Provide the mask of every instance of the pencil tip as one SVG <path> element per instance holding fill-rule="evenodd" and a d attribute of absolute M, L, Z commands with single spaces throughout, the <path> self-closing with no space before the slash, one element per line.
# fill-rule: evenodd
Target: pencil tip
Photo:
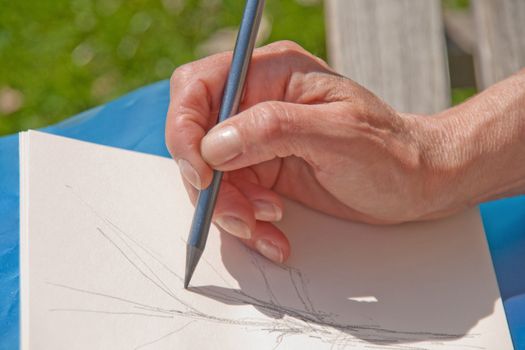
<path fill-rule="evenodd" d="M 202 250 L 195 247 L 191 245 L 187 245 L 186 266 L 185 276 L 184 281 L 184 288 L 187 289 L 196 267 L 199 261 L 202 254 Z"/>

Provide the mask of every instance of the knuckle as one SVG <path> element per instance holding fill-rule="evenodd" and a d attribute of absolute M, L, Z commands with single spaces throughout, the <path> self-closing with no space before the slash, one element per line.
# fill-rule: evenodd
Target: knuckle
<path fill-rule="evenodd" d="M 304 50 L 300 45 L 293 41 L 289 40 L 283 40 L 276 43 L 282 50 L 287 51 L 303 52 Z"/>
<path fill-rule="evenodd" d="M 329 68 L 328 63 L 324 60 L 314 55 L 295 42 L 288 40 L 284 40 L 276 43 L 279 51 L 286 55 L 292 55 L 299 56 L 303 59 L 310 61 L 312 60 L 319 64 L 324 68 Z"/>
<path fill-rule="evenodd" d="M 262 142 L 270 142 L 281 138 L 285 132 L 286 111 L 282 104 L 276 101 L 270 101 L 268 102 L 261 103 L 257 111 L 257 115 L 253 119 L 256 124 L 254 127 L 262 131 L 261 135 L 263 139 Z"/>
<path fill-rule="evenodd" d="M 216 67 L 221 65 L 230 60 L 233 52 L 223 52 L 181 65 L 175 69 L 170 79 L 171 84 L 175 84 L 183 82 L 187 82 L 196 79 L 197 75 L 202 72 L 212 67 Z"/>
<path fill-rule="evenodd" d="M 191 150 L 195 139 L 195 136 L 188 124 L 188 122 L 183 118 L 176 118 L 170 125 L 166 127 L 165 134 L 165 139 L 166 145 L 171 156 L 175 159 L 179 158 L 184 156 L 184 154 Z"/>
<path fill-rule="evenodd" d="M 193 63 L 187 63 L 176 68 L 173 73 L 170 79 L 170 84 L 172 87 L 177 84 L 181 82 L 186 81 L 193 76 L 196 70 L 195 64 Z"/>
<path fill-rule="evenodd" d="M 312 55 L 312 56 L 321 66 L 329 71 L 333 71 L 332 70 L 330 67 L 330 66 L 327 61 L 319 57 Z"/>
<path fill-rule="evenodd" d="M 293 41 L 289 40 L 282 40 L 270 44 L 267 46 L 270 52 L 274 52 L 284 54 L 295 54 L 300 53 L 302 54 L 306 52 L 300 45 Z"/>
<path fill-rule="evenodd" d="M 179 144 L 187 140 L 193 139 L 195 135 L 193 128 L 191 124 L 191 121 L 187 120 L 184 116 L 181 116 L 175 120 L 172 125 L 173 132 L 172 136 L 174 143 L 175 141 Z"/>

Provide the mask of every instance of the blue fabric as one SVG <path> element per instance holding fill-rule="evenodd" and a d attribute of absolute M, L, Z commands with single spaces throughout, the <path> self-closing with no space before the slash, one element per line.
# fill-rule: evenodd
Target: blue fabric
<path fill-rule="evenodd" d="M 480 206 L 484 226 L 505 309 L 515 348 L 521 350 L 525 349 L 525 195 L 486 203 Z"/>
<path fill-rule="evenodd" d="M 107 104 L 85 112 L 57 125 L 43 129 L 44 131 L 91 142 L 163 156 L 169 156 L 164 141 L 164 123 L 169 100 L 169 85 L 166 80 L 138 90 Z M 525 349 L 525 196 L 487 203 L 481 206 L 481 212 L 508 320 L 516 349 Z M 18 136 L 14 135 L 0 138 L 0 340 L 0 350 L 18 349 L 19 339 L 19 195 Z"/>

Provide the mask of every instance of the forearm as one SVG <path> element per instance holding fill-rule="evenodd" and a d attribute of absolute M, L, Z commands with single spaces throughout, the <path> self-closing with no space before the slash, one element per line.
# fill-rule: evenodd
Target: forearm
<path fill-rule="evenodd" d="M 439 146 L 435 152 L 435 166 L 442 178 L 448 191 L 452 191 L 453 196 L 444 199 L 452 201 L 454 196 L 459 199 L 455 206 L 470 206 L 485 201 L 512 195 L 525 193 L 525 69 L 493 86 L 466 102 L 432 117 L 438 126 L 432 134 Z"/>

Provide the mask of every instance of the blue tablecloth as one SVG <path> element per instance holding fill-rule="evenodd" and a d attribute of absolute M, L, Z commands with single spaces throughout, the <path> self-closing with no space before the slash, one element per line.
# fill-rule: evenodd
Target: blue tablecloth
<path fill-rule="evenodd" d="M 107 104 L 82 113 L 59 124 L 43 129 L 47 132 L 101 144 L 169 157 L 164 140 L 164 123 L 169 100 L 169 85 L 166 80 L 138 90 Z M 490 202 L 481 206 L 481 212 L 509 324 L 516 349 L 525 349 L 525 196 Z M 19 179 L 18 152 L 18 135 L 0 138 L 0 340 L 0 349 L 17 349 L 19 341 Z"/>

